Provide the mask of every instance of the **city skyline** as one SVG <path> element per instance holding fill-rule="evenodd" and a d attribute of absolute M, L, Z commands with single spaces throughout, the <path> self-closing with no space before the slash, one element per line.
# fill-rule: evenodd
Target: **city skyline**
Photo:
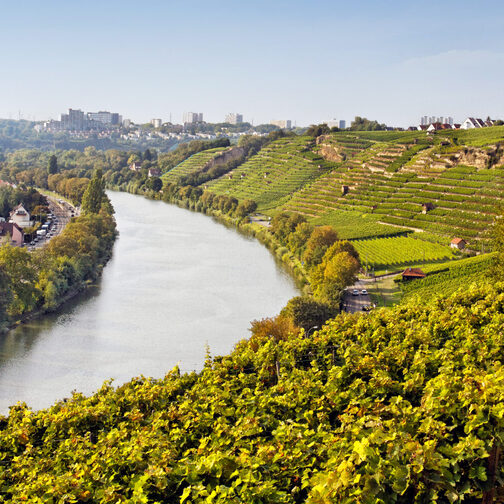
<path fill-rule="evenodd" d="M 10 4 L 3 7 L 3 28 L 0 40 L 9 50 L 3 54 L 3 77 L 0 81 L 0 117 L 22 117 L 38 120 L 57 119 L 62 110 L 75 107 L 85 110 L 117 110 L 137 123 L 148 123 L 154 116 L 179 121 L 187 110 L 201 110 L 208 122 L 221 122 L 229 110 L 239 110 L 246 122 L 267 123 L 276 118 L 288 118 L 300 125 L 324 122 L 335 116 L 349 122 L 357 115 L 395 126 L 408 127 L 430 110 L 445 110 L 459 122 L 469 116 L 504 117 L 504 92 L 499 84 L 504 77 L 504 43 L 499 35 L 504 5 L 492 0 L 479 3 L 449 0 L 442 4 L 429 0 L 415 7 L 394 0 L 383 6 L 369 0 L 352 3 L 321 1 L 278 1 L 273 4 L 259 0 L 251 4 L 238 4 L 225 0 L 210 5 L 198 0 L 175 5 L 153 0 L 141 6 L 129 0 L 72 4 L 56 0 L 42 4 L 29 0 L 22 5 Z M 98 22 L 103 29 L 89 31 Z"/>

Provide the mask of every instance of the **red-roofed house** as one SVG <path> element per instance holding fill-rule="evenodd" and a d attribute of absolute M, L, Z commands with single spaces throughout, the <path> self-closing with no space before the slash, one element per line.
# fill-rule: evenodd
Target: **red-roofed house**
<path fill-rule="evenodd" d="M 0 237 L 4 238 L 8 236 L 12 245 L 17 246 L 21 246 L 24 242 L 24 234 L 22 229 L 16 223 L 8 222 L 10 223 L 4 222 L 0 222 Z"/>
<path fill-rule="evenodd" d="M 419 268 L 406 268 L 402 274 L 402 279 L 405 280 L 411 280 L 421 278 L 425 278 L 426 274 Z"/>
<path fill-rule="evenodd" d="M 452 248 L 456 248 L 454 249 L 462 250 L 466 247 L 467 243 L 464 239 L 459 238 L 455 238 L 451 241 L 450 246 Z"/>

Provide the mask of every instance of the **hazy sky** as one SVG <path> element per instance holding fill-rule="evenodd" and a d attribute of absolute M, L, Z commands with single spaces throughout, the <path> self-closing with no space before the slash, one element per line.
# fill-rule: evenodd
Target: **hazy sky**
<path fill-rule="evenodd" d="M 40 119 L 57 118 L 70 107 L 88 111 L 111 110 L 140 123 L 155 117 L 180 122 L 184 111 L 204 112 L 205 121 L 220 122 L 228 112 L 237 111 L 256 124 L 289 117 L 301 126 L 334 118 L 351 120 L 356 114 L 400 127 L 418 123 L 421 115 L 450 115 L 460 122 L 468 115 L 504 117 L 504 2 L 500 0 L 426 0 L 414 2 L 393 0 L 250 0 L 177 0 L 100 0 L 0 1 L 0 117 Z"/>

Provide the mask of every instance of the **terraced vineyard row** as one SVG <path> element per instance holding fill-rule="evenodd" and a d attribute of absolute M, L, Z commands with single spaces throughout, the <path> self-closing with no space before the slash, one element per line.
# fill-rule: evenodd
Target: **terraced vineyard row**
<path fill-rule="evenodd" d="M 476 281 L 484 279 L 487 273 L 493 259 L 491 254 L 478 256 L 460 260 L 450 263 L 423 269 L 428 275 L 426 278 L 409 282 L 401 285 L 401 289 L 403 293 L 403 302 L 414 296 L 427 300 L 431 298 L 433 294 L 443 294 L 448 295 L 459 289 L 462 285 L 466 285 Z"/>
<path fill-rule="evenodd" d="M 161 179 L 165 182 L 175 182 L 178 178 L 200 170 L 206 163 L 222 152 L 226 151 L 227 148 L 218 147 L 220 148 L 209 149 L 195 154 L 176 166 L 171 170 L 162 175 Z"/>
<path fill-rule="evenodd" d="M 426 262 L 432 262 L 450 259 L 453 255 L 452 251 L 449 247 L 434 243 L 424 241 L 416 238 L 400 236 L 401 237 L 381 238 L 377 239 L 357 240 L 351 242 L 359 253 L 362 264 L 377 271 L 386 268 L 400 268 L 404 266 Z"/>
<path fill-rule="evenodd" d="M 292 194 L 316 179 L 336 165 L 328 162 L 312 152 L 309 148 L 314 139 L 307 137 L 287 137 L 273 142 L 265 147 L 256 155 L 236 169 L 220 178 L 208 183 L 208 189 L 218 194 L 229 194 L 241 200 L 246 199 L 252 199 L 256 201 L 260 210 L 265 210 L 274 208 L 288 200 Z"/>
<path fill-rule="evenodd" d="M 293 197 L 285 207 L 286 210 L 294 211 L 323 220 L 325 215 L 334 215 L 335 211 L 346 210 L 370 213 L 380 216 L 380 222 L 403 227 L 416 228 L 439 234 L 464 238 L 469 241 L 476 238 L 485 241 L 488 237 L 487 231 L 494 218 L 500 211 L 500 207 L 504 193 L 504 168 L 496 168 L 479 170 L 475 167 L 456 166 L 449 168 L 426 170 L 416 173 L 410 167 L 393 174 L 364 165 L 346 163 L 322 177 L 309 187 L 305 188 Z M 421 151 L 417 156 L 426 156 L 425 152 Z M 425 203 L 428 207 L 422 208 Z"/>

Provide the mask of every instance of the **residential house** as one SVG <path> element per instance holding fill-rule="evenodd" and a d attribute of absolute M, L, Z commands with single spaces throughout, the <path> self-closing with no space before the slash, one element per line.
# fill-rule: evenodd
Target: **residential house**
<path fill-rule="evenodd" d="M 134 162 L 129 166 L 130 170 L 137 172 L 141 170 L 141 163 L 139 162 Z"/>
<path fill-rule="evenodd" d="M 470 129 L 481 128 L 486 127 L 485 121 L 479 118 L 475 118 L 469 117 L 461 124 L 461 129 Z"/>
<path fill-rule="evenodd" d="M 426 277 L 426 274 L 419 268 L 406 268 L 402 274 L 402 277 L 403 281 L 411 280 L 415 279 L 424 278 Z"/>
<path fill-rule="evenodd" d="M 152 167 L 154 168 L 149 168 L 148 173 L 148 177 L 160 177 L 161 175 L 161 170 L 158 168 Z"/>
<path fill-rule="evenodd" d="M 455 249 L 462 250 L 466 247 L 467 243 L 464 239 L 459 238 L 455 238 L 451 241 L 450 246 L 450 247 Z"/>
<path fill-rule="evenodd" d="M 23 205 L 21 203 L 11 211 L 10 215 L 9 222 L 17 224 L 21 228 L 32 226 L 34 222 L 32 221 L 29 213 Z"/>
<path fill-rule="evenodd" d="M 24 242 L 24 234 L 22 228 L 15 223 L 11 222 L 7 223 L 8 222 L 0 222 L 0 237 L 4 238 L 5 237 L 9 237 L 10 243 L 15 246 L 21 246 Z"/>

